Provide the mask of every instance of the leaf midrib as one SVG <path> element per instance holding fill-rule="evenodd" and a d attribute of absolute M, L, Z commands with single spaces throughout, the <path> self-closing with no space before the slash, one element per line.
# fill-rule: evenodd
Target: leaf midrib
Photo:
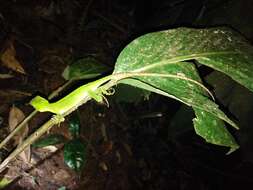
<path fill-rule="evenodd" d="M 166 64 L 176 63 L 193 59 L 202 58 L 205 56 L 218 55 L 235 54 L 241 54 L 240 52 L 230 51 L 225 51 L 223 52 L 216 52 L 200 53 L 188 54 L 190 55 L 177 56 L 173 58 L 166 60 L 161 61 L 150 64 L 144 67 L 137 69 L 131 71 L 134 72 L 141 72 L 146 71 L 155 67 L 159 66 L 168 65 Z"/>

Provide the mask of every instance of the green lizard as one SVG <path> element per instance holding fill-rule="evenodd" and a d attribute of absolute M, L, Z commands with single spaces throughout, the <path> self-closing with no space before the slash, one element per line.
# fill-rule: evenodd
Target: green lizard
<path fill-rule="evenodd" d="M 84 85 L 78 88 L 66 96 L 56 102 L 52 103 L 49 103 L 49 101 L 45 99 L 40 96 L 37 96 L 31 100 L 29 104 L 33 106 L 37 111 L 42 112 L 51 112 L 57 115 L 62 115 L 69 111 L 70 110 L 79 106 L 82 101 L 87 97 L 94 99 L 98 102 L 102 102 L 103 100 L 103 93 L 107 94 L 106 90 L 105 90 L 101 87 L 100 86 L 105 83 L 112 79 L 112 75 L 110 75 L 90 83 Z"/>

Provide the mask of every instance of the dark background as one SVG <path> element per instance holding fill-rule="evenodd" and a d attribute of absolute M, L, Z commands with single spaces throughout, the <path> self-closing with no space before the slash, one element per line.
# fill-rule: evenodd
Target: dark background
<path fill-rule="evenodd" d="M 207 190 L 251 188 L 253 184 L 252 124 L 253 104 L 253 96 L 249 91 L 222 74 L 205 67 L 201 67 L 200 74 L 204 80 L 218 86 L 214 91 L 217 99 L 227 113 L 237 120 L 241 130 L 231 132 L 241 146 L 239 150 L 229 156 L 225 155 L 227 149 L 205 143 L 203 139 L 195 134 L 192 125 L 193 114 L 190 109 L 176 101 L 154 94 L 147 100 L 130 103 L 119 101 L 115 98 L 109 97 L 110 108 L 91 102 L 79 109 L 83 128 L 83 139 L 91 138 L 92 148 L 88 149 L 89 154 L 86 165 L 82 173 L 76 173 L 72 171 L 63 164 L 62 147 L 54 154 L 37 165 L 35 169 L 29 170 L 21 168 L 22 162 L 13 163 L 8 172 L 2 175 L 15 180 L 8 189 L 56 189 L 64 185 L 67 189 L 92 189 L 103 190 L 120 189 L 124 190 L 131 189 L 176 189 L 181 190 L 196 189 Z M 149 32 L 174 28 L 183 26 L 196 28 L 218 26 L 227 26 L 239 32 L 252 43 L 253 39 L 253 4 L 252 0 L 239 1 L 235 0 L 143 0 L 136 1 L 130 0 L 99 0 L 95 1 L 73 0 L 46 0 L 42 1 L 28 0 L 19 1 L 0 0 L 0 45 L 2 53 L 12 42 L 16 51 L 16 58 L 25 70 L 25 75 L 2 64 L 0 68 L 0 72 L 11 74 L 13 78 L 0 80 L 0 94 L 1 138 L 7 135 L 8 115 L 10 107 L 14 104 L 20 108 L 27 114 L 32 110 L 26 104 L 33 95 L 39 92 L 45 96 L 64 83 L 61 73 L 70 61 L 87 56 L 93 56 L 112 69 L 120 51 L 130 42 L 137 37 Z M 30 126 L 32 131 L 40 125 L 49 116 L 45 114 L 34 119 Z M 54 129 L 51 133 L 61 133 L 67 137 L 68 133 L 65 124 L 60 128 Z M 33 149 L 32 156 L 41 158 L 42 150 Z M 108 138 L 106 142 L 101 134 L 101 126 L 105 127 Z"/>

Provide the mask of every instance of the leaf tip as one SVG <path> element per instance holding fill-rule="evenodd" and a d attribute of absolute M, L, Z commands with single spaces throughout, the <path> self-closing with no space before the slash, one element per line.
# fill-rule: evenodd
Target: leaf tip
<path fill-rule="evenodd" d="M 238 149 L 240 146 L 236 144 L 236 145 L 230 147 L 230 150 L 225 154 L 228 155 L 229 155 Z"/>

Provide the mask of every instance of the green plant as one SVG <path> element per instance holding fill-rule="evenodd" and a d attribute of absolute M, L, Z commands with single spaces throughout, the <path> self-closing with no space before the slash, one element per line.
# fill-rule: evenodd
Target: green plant
<path fill-rule="evenodd" d="M 81 87 L 62 99 L 54 103 L 42 104 L 44 100 L 30 103 L 35 107 L 38 106 L 44 108 L 39 111 L 50 111 L 57 114 L 54 118 L 47 122 L 33 134 L 6 158 L 0 166 L 0 170 L 6 166 L 8 162 L 55 124 L 59 124 L 69 114 L 79 106 L 85 103 L 92 98 L 98 101 L 102 101 L 104 97 L 113 86 L 119 83 L 127 84 L 166 96 L 173 98 L 193 108 L 196 117 L 193 120 L 194 128 L 197 134 L 204 138 L 207 142 L 218 145 L 225 146 L 230 148 L 228 154 L 234 151 L 239 147 L 234 139 L 225 126 L 225 122 L 237 129 L 239 128 L 234 121 L 227 117 L 225 113 L 219 109 L 212 94 L 203 84 L 198 72 L 198 65 L 203 64 L 226 74 L 242 85 L 253 91 L 253 47 L 242 37 L 237 33 L 227 28 L 194 29 L 188 28 L 178 28 L 176 29 L 168 30 L 157 32 L 147 34 L 136 39 L 123 49 L 118 58 L 112 75 L 110 75 L 88 84 Z M 86 78 L 83 76 L 69 76 L 65 79 L 70 81 L 76 78 Z M 67 100 L 74 103 L 65 107 L 61 102 Z M 58 108 L 64 108 L 62 113 Z M 90 74 L 92 73 L 86 73 L 81 75 Z M 48 109 L 49 107 L 55 109 Z"/>
<path fill-rule="evenodd" d="M 83 143 L 79 136 L 80 134 L 80 129 L 81 125 L 79 116 L 76 112 L 72 114 L 68 122 L 68 129 L 70 133 L 72 138 L 68 140 L 63 136 L 59 134 L 52 134 L 48 135 L 44 138 L 39 139 L 31 145 L 36 148 L 41 148 L 62 143 L 64 143 L 64 161 L 67 166 L 74 170 L 78 172 L 83 168 L 86 162 L 87 143 Z"/>

